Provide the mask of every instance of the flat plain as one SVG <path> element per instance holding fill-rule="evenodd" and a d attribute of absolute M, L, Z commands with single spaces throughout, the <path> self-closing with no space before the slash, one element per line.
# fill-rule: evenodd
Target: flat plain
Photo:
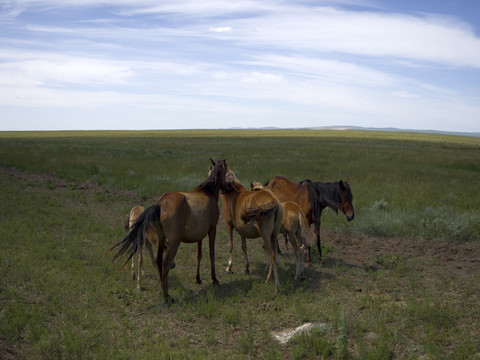
<path fill-rule="evenodd" d="M 425 134 L 349 131 L 261 130 L 206 131 L 68 132 L 0 132 L 0 179 L 1 189 L 0 222 L 0 358 L 93 358 L 175 358 L 352 359 L 480 359 L 480 138 Z M 201 268 L 202 285 L 195 284 L 195 245 L 182 244 L 177 255 L 177 267 L 170 272 L 170 292 L 177 302 L 168 306 L 163 303 L 151 263 L 145 258 L 146 276 L 138 293 L 126 269 L 118 273 L 106 249 L 124 237 L 123 223 L 130 208 L 137 204 L 149 206 L 165 191 L 193 189 L 206 178 L 211 158 L 224 158 L 244 185 L 282 175 L 295 180 L 335 181 L 348 179 L 354 195 L 356 220 L 347 223 L 344 216 L 325 210 L 322 219 L 322 243 L 326 261 L 322 266 L 315 257 L 304 281 L 293 281 L 295 265 L 293 253 L 280 238 L 280 293 L 276 295 L 273 283 L 264 284 L 266 259 L 259 239 L 247 241 L 252 273 L 243 274 L 243 258 L 238 235 L 234 235 L 234 274 L 223 273 L 228 257 L 225 229 L 221 219 L 218 226 L 216 246 L 217 275 L 221 285 L 211 285 L 206 243 Z M 302 335 L 281 346 L 270 334 L 308 322 L 326 324 L 326 328 Z"/>

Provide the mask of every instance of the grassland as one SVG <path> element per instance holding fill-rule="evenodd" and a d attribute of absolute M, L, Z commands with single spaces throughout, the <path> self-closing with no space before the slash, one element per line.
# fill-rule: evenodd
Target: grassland
<path fill-rule="evenodd" d="M 480 353 L 480 274 L 478 270 L 480 251 L 480 138 L 417 134 L 321 131 L 223 131 L 153 132 L 76 132 L 0 133 L 0 236 L 2 248 L 0 255 L 0 358 L 265 358 L 400 359 L 473 358 Z M 204 256 L 202 267 L 203 286 L 194 284 L 195 246 L 182 245 L 177 256 L 177 267 L 171 272 L 170 289 L 177 302 L 169 307 L 162 303 L 150 263 L 145 264 L 150 275 L 142 282 L 143 290 L 137 293 L 125 270 L 117 275 L 105 250 L 123 236 L 123 219 L 134 204 L 150 205 L 163 191 L 192 189 L 206 178 L 210 158 L 225 158 L 241 182 L 263 181 L 280 174 L 299 181 L 306 178 L 325 181 L 349 180 L 354 196 L 357 217 L 351 224 L 327 210 L 321 223 L 327 262 L 323 267 L 317 262 L 307 270 L 306 282 L 293 282 L 294 262 L 291 248 L 280 259 L 281 294 L 275 295 L 273 284 L 263 284 L 265 260 L 259 241 L 248 241 L 252 275 L 242 274 L 243 260 L 237 236 L 234 251 L 234 275 L 221 274 L 227 260 L 226 233 L 221 225 L 217 237 L 217 270 L 221 286 L 210 286 L 208 256 Z M 329 331 L 303 335 L 283 346 L 275 342 L 269 332 L 303 324 L 308 321 L 328 324 Z"/>

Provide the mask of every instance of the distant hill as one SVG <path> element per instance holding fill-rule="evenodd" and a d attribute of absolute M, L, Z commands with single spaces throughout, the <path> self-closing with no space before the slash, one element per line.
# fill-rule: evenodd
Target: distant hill
<path fill-rule="evenodd" d="M 392 132 L 402 132 L 425 133 L 437 134 L 452 135 L 463 136 L 480 137 L 480 132 L 459 132 L 449 131 L 429 130 L 407 129 L 403 129 L 390 127 L 382 128 L 371 127 L 349 126 L 338 125 L 336 126 L 321 126 L 315 127 L 295 128 L 295 130 L 352 130 L 369 131 Z M 230 130 L 277 130 L 286 129 L 288 128 L 272 127 L 249 127 L 247 128 L 235 127 L 230 128 Z"/>
<path fill-rule="evenodd" d="M 367 127 L 351 126 L 323 126 L 321 127 L 311 127 L 308 129 L 317 130 L 355 130 L 374 131 L 397 132 L 409 132 L 422 133 L 441 134 L 450 135 L 467 136 L 480 137 L 480 132 L 458 132 L 450 131 L 428 130 L 402 129 L 390 127 L 384 128 Z"/>

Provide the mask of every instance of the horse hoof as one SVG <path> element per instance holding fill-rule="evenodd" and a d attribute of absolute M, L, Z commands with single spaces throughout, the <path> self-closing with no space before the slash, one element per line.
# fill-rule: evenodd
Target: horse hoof
<path fill-rule="evenodd" d="M 233 274 L 233 271 L 231 269 L 227 268 L 225 271 L 225 273 L 229 274 Z"/>
<path fill-rule="evenodd" d="M 212 280 L 213 284 L 215 285 L 219 285 L 219 281 L 215 278 L 213 279 Z"/>
<path fill-rule="evenodd" d="M 250 271 L 247 267 L 244 271 L 245 274 L 250 274 Z"/>
<path fill-rule="evenodd" d="M 197 284 L 201 284 L 202 282 L 200 278 L 196 278 L 196 282 Z"/>

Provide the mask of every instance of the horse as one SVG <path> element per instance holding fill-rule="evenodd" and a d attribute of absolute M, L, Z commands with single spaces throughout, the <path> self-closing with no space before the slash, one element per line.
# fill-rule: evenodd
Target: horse
<path fill-rule="evenodd" d="M 296 203 L 291 201 L 281 203 L 283 214 L 281 231 L 291 243 L 293 248 L 296 259 L 296 267 L 295 280 L 304 279 L 304 264 L 303 257 L 305 246 L 312 246 L 315 235 L 311 230 L 307 220 L 300 206 Z M 253 191 L 264 190 L 266 189 L 260 182 L 252 182 L 249 188 Z"/>
<path fill-rule="evenodd" d="M 329 182 L 325 183 L 321 182 L 314 182 L 308 179 L 300 182 L 298 184 L 284 177 L 278 176 L 265 183 L 265 187 L 275 193 L 281 202 L 292 201 L 299 204 L 308 221 L 310 226 L 313 222 L 318 252 L 319 261 L 323 262 L 322 255 L 320 235 L 321 215 L 323 210 L 328 206 L 338 214 L 339 209 L 345 214 L 347 221 L 352 221 L 355 216 L 353 204 L 353 196 L 348 181 Z M 307 261 L 311 265 L 310 247 L 307 245 Z"/>
<path fill-rule="evenodd" d="M 270 192 L 265 190 L 257 191 L 248 191 L 236 178 L 233 172 L 230 169 L 226 177 L 226 190 L 220 196 L 222 200 L 222 210 L 226 225 L 229 248 L 229 261 L 226 270 L 230 274 L 232 269 L 233 231 L 235 227 L 241 238 L 243 251 L 246 263 L 245 272 L 249 274 L 249 262 L 247 253 L 246 242 L 247 238 L 252 239 L 260 237 L 263 239 L 263 244 L 269 258 L 269 269 L 266 281 L 268 283 L 273 268 L 276 292 L 280 291 L 280 285 L 278 275 L 277 251 L 278 247 L 277 238 L 280 231 L 283 212 L 281 205 L 277 198 Z"/>
<path fill-rule="evenodd" d="M 145 210 L 139 217 L 133 226 L 130 232 L 123 240 L 112 246 L 110 250 L 119 246 L 121 247 L 113 257 L 114 261 L 126 253 L 128 258 L 118 271 L 120 271 L 145 241 L 146 231 L 149 227 L 154 227 L 157 233 L 158 247 L 156 261 L 160 277 L 160 284 L 166 303 L 171 300 L 168 293 L 168 273 L 181 242 L 188 243 L 197 243 L 197 263 L 195 277 L 197 283 L 201 283 L 199 269 L 202 256 L 202 240 L 208 233 L 211 270 L 211 277 L 214 284 L 218 284 L 215 271 L 215 248 L 216 228 L 219 217 L 218 199 L 220 190 L 225 191 L 225 178 L 228 168 L 226 160 L 219 160 L 215 163 L 212 159 L 214 166 L 207 179 L 192 191 L 186 191 L 168 192 L 162 195 L 156 203 Z"/>
<path fill-rule="evenodd" d="M 158 249 L 158 241 L 157 234 L 156 230 L 154 226 L 151 226 L 146 229 L 145 239 L 146 239 L 145 245 L 150 256 L 151 262 L 157 273 L 157 279 L 160 280 L 160 276 L 156 262 L 155 257 L 153 253 L 152 246 L 153 244 Z M 127 218 L 124 226 L 125 232 L 129 232 L 138 218 L 145 210 L 143 206 L 137 205 L 131 209 Z M 137 290 L 141 290 L 141 275 L 145 276 L 145 272 L 143 269 L 143 263 L 142 248 L 143 244 L 141 244 L 138 251 L 137 264 L 138 268 L 137 275 Z M 135 280 L 135 257 L 132 257 L 131 274 L 132 280 Z M 175 261 L 173 261 L 171 265 L 172 270 L 175 266 Z"/>

